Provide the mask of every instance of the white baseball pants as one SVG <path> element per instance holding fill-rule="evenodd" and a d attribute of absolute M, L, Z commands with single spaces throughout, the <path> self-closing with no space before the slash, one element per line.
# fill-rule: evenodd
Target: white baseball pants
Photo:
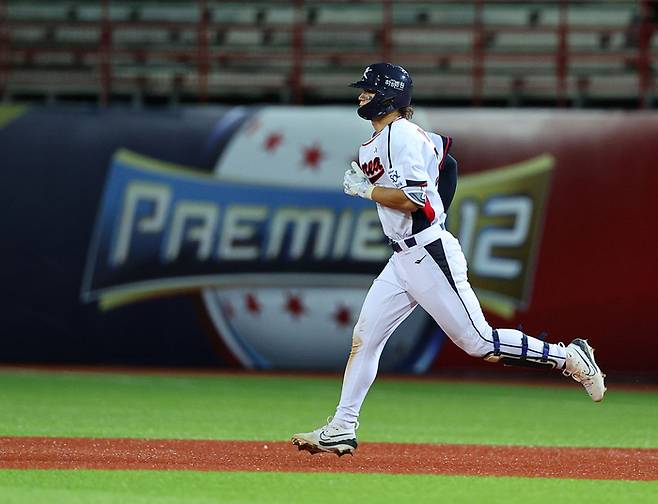
<path fill-rule="evenodd" d="M 458 240 L 449 232 L 436 225 L 415 235 L 416 245 L 408 246 L 408 242 L 398 242 L 403 250 L 394 253 L 381 273 L 374 281 L 366 297 L 354 330 L 352 348 L 346 367 L 340 401 L 334 419 L 347 424 L 356 422 L 364 399 L 376 376 L 380 357 L 387 340 L 402 321 L 419 305 L 428 312 L 451 340 L 470 355 L 477 357 L 516 359 L 533 362 L 551 364 L 560 369 L 565 366 L 566 352 L 563 346 L 547 343 L 513 329 L 492 329 L 485 319 L 476 296 L 467 280 L 467 264 Z"/>

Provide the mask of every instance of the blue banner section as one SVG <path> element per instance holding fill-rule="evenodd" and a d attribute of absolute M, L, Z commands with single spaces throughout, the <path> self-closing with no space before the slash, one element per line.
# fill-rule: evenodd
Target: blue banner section
<path fill-rule="evenodd" d="M 376 275 L 391 252 L 386 243 L 373 205 L 364 199 L 346 197 L 341 191 L 304 189 L 232 183 L 151 159 L 123 150 L 113 158 L 89 254 L 88 267 L 82 293 L 86 300 L 97 299 L 98 293 L 148 281 L 151 289 L 187 288 L 212 284 L 216 275 L 233 275 L 243 273 L 312 273 Z"/>
<path fill-rule="evenodd" d="M 19 110 L 0 124 L 0 227 L 4 235 L 0 243 L 0 325 L 2 329 L 0 362 L 46 363 L 50 362 L 201 366 L 221 365 L 233 359 L 219 344 L 198 294 L 162 298 L 150 303 L 127 304 L 116 310 L 102 311 L 96 303 L 81 303 L 80 291 L 96 216 L 114 154 L 123 147 L 166 162 L 198 167 L 198 171 L 210 173 L 221 149 L 210 134 L 221 125 L 228 109 L 218 107 L 205 110 L 133 110 L 125 108 L 103 109 L 92 107 L 39 107 Z M 230 135 L 238 123 L 222 132 Z"/>

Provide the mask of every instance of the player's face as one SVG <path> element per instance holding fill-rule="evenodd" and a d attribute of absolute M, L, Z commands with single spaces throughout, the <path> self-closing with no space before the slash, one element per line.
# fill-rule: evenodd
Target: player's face
<path fill-rule="evenodd" d="M 358 98 L 359 102 L 359 106 L 362 106 L 371 101 L 375 94 L 373 91 L 365 90 L 363 90 L 359 96 Z"/>

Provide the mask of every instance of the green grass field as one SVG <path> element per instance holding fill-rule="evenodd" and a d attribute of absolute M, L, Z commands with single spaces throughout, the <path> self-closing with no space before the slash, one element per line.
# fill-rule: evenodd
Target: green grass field
<path fill-rule="evenodd" d="M 293 432 L 317 427 L 333 412 L 340 391 L 340 379 L 256 376 L 148 376 L 144 375 L 0 371 L 0 436 L 120 437 L 204 439 L 287 440 Z M 358 474 L 216 473 L 137 471 L 31 471 L 1 470 L 0 475 L 0 502 L 46 502 L 51 503 L 108 502 L 231 502 L 483 502 L 581 502 L 585 497 L 592 502 L 658 502 L 658 482 L 644 482 Z M 611 390 L 602 404 L 593 404 L 577 384 L 567 388 L 452 382 L 378 380 L 367 399 L 361 416 L 360 441 L 497 444 L 557 446 L 658 448 L 658 393 Z"/>
<path fill-rule="evenodd" d="M 219 473 L 124 471 L 0 471 L 0 503 L 68 503 L 72 504 L 149 503 L 220 503 L 322 504 L 351 503 L 358 504 L 381 503 L 496 503 L 517 504 L 540 503 L 583 503 L 645 504 L 655 503 L 658 487 L 657 483 L 639 482 L 506 478 L 483 478 L 417 475 L 276 473 Z"/>

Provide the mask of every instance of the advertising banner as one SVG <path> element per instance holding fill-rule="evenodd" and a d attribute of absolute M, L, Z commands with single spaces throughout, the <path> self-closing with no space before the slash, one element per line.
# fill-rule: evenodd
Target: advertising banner
<path fill-rule="evenodd" d="M 352 328 L 368 288 L 392 253 L 372 202 L 342 194 L 342 175 L 373 130 L 348 107 L 248 107 L 153 110 L 0 107 L 0 141 L 4 242 L 0 258 L 4 285 L 2 321 L 6 336 L 6 362 L 67 362 L 212 366 L 238 365 L 255 369 L 341 370 L 349 352 Z M 426 129 L 453 137 L 460 176 L 446 226 L 459 240 L 469 263 L 469 278 L 492 326 L 523 328 L 532 335 L 547 330 L 551 341 L 588 337 L 607 370 L 656 376 L 658 323 L 651 310 L 658 300 L 652 286 L 658 278 L 655 262 L 656 238 L 650 229 L 655 211 L 650 195 L 658 183 L 651 143 L 658 133 L 657 115 L 589 112 L 418 110 L 413 120 Z M 469 357 L 448 341 L 432 319 L 418 307 L 390 339 L 381 361 L 383 371 L 422 372 L 432 369 L 489 369 L 496 367 Z M 645 350 L 637 356 L 638 342 Z"/>

